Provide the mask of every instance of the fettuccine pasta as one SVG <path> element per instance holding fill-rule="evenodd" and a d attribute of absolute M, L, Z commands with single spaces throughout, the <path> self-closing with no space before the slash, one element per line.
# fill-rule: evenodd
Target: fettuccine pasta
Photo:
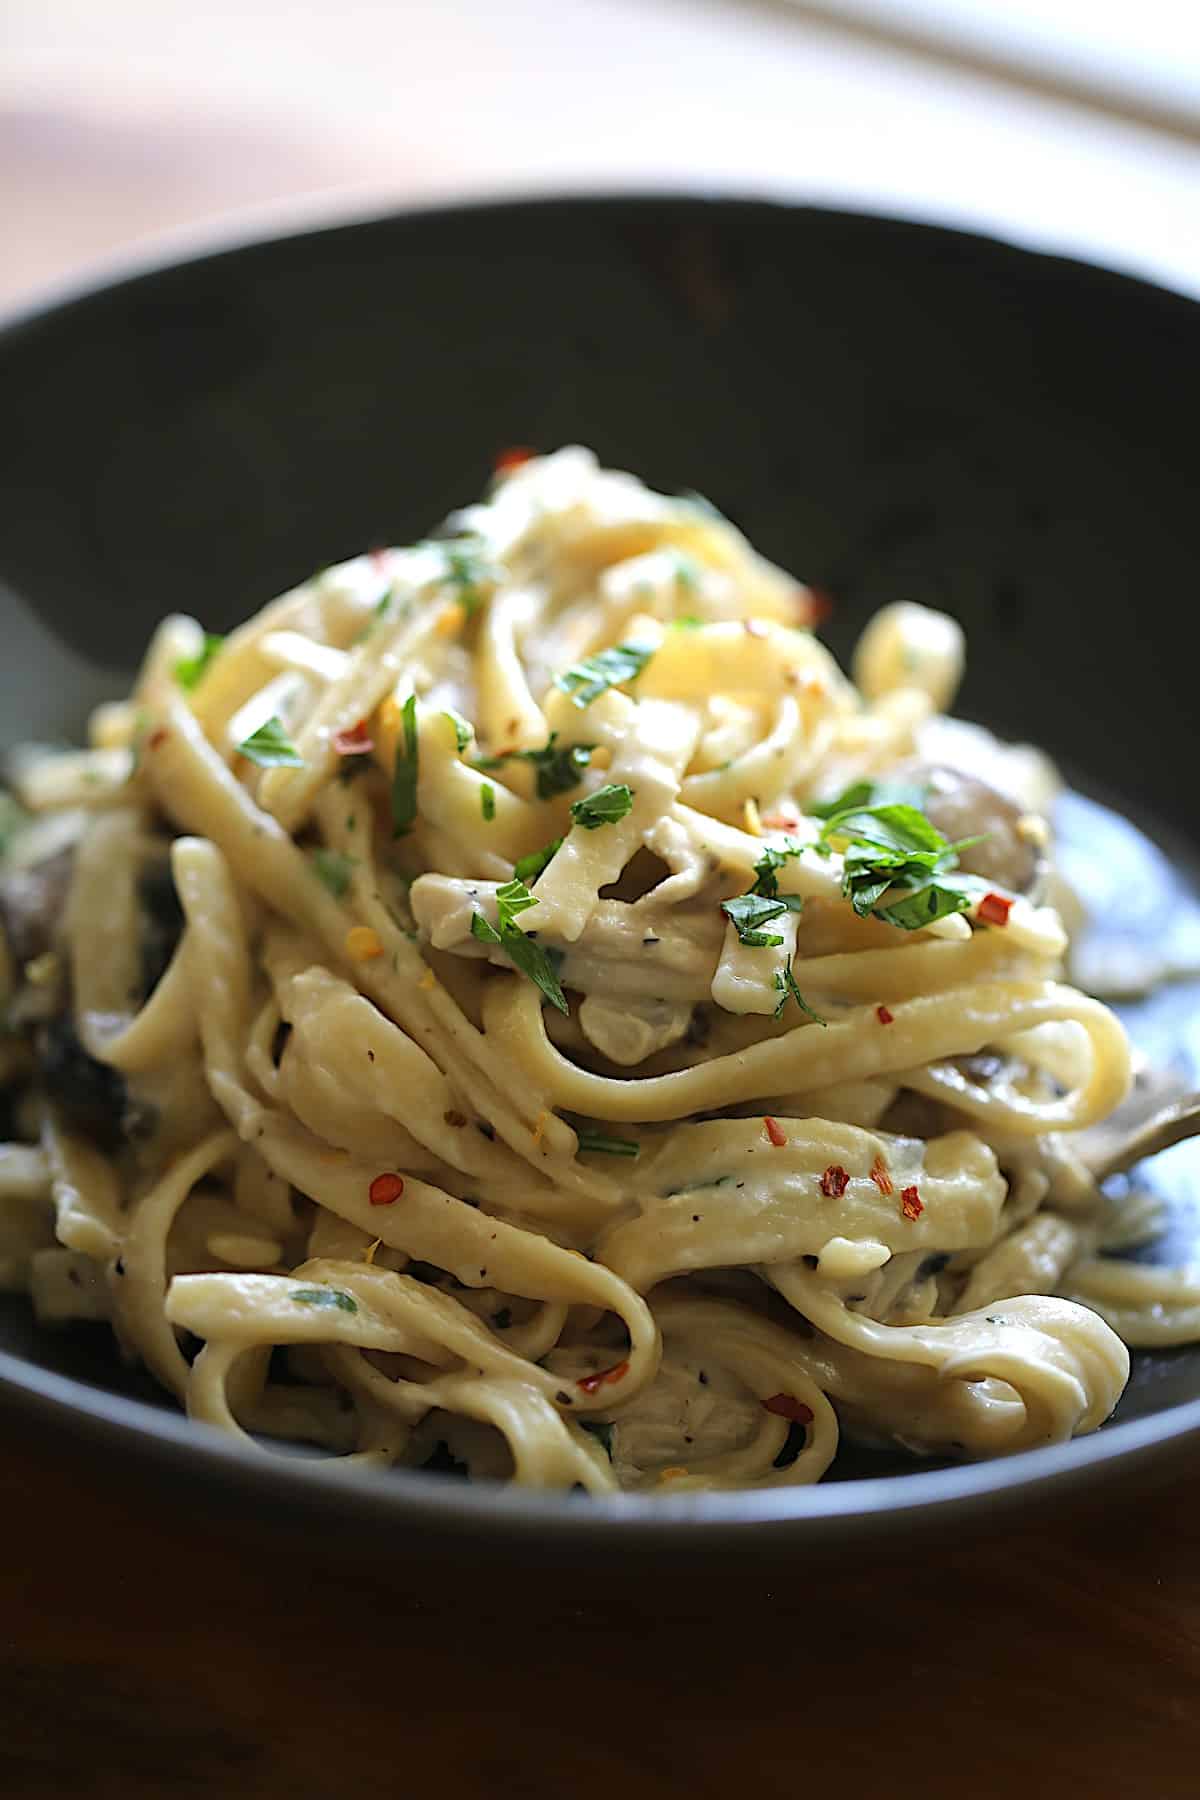
<path fill-rule="evenodd" d="M 233 1434 L 304 1441 L 361 1465 L 462 1466 L 473 1476 L 597 1494 L 815 1482 L 830 1466 L 842 1432 L 926 1454 L 981 1457 L 1061 1441 L 1101 1425 L 1123 1391 L 1132 1343 L 1200 1329 L 1200 1291 L 1187 1273 L 1129 1272 L 1098 1254 L 1117 1233 L 1111 1207 L 1071 1141 L 1118 1107 L 1131 1079 L 1127 1039 L 1107 1008 L 1061 981 L 1066 935 L 1045 887 L 1050 766 L 946 721 L 964 661 L 961 630 L 946 616 L 899 603 L 868 625 L 849 680 L 815 634 L 820 602 L 698 499 L 669 499 L 573 450 L 506 459 L 489 495 L 426 542 L 328 568 L 219 641 L 182 616 L 162 622 L 129 699 L 94 715 L 89 750 L 17 756 L 0 931 L 1 1071 L 10 1140 L 0 1146 L 0 1276 L 48 1320 L 101 1319 L 194 1417 Z M 970 739 L 990 776 L 984 783 L 953 752 Z"/>

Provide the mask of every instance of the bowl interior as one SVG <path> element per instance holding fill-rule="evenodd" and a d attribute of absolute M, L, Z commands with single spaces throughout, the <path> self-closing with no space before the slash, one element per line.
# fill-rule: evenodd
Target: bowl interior
<path fill-rule="evenodd" d="M 1182 594 L 1191 590 L 1200 313 L 1193 303 L 1100 271 L 928 227 L 758 203 L 648 198 L 528 203 L 395 217 L 233 250 L 121 283 L 12 325 L 0 338 L 7 429 L 0 437 L 0 595 L 7 639 L 0 665 L 0 741 L 72 735 L 95 699 L 122 691 L 154 621 L 178 609 L 222 630 L 313 569 L 374 543 L 410 541 L 482 488 L 498 449 L 580 441 L 667 491 L 704 491 L 767 553 L 833 596 L 829 641 L 844 657 L 867 614 L 888 599 L 911 598 L 953 611 L 968 631 L 969 671 L 959 711 L 1045 747 L 1088 786 L 1185 844 L 1197 822 L 1186 770 L 1194 736 L 1190 665 L 1178 652 Z M 122 1368 L 101 1333 L 39 1333 L 21 1300 L 0 1303 L 0 1348 L 90 1388 L 150 1398 L 151 1384 Z M 1120 1418 L 1150 1417 L 1200 1397 L 1200 1349 L 1139 1358 Z M 1136 1035 L 1196 1074 L 1195 989 L 1176 989 L 1130 1014 Z M 1196 1159 L 1176 1151 L 1155 1172 L 1174 1202 L 1172 1256 L 1195 1255 Z M 1134 909 L 1128 930 L 1156 930 L 1183 899 L 1167 887 L 1158 926 Z M 911 1464 L 859 1455 L 842 1473 L 880 1473 Z"/>

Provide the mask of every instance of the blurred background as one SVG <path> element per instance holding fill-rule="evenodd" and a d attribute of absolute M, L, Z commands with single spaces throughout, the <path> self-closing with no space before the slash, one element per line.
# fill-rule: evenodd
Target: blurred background
<path fill-rule="evenodd" d="M 1200 7 L 1166 0 L 838 0 L 262 0 L 0 0 L 0 206 L 5 224 L 0 306 L 17 305 L 117 258 L 163 244 L 184 248 L 235 222 L 238 231 L 465 194 L 609 187 L 683 186 L 787 195 L 983 229 L 1028 245 L 1057 248 L 1200 294 Z"/>

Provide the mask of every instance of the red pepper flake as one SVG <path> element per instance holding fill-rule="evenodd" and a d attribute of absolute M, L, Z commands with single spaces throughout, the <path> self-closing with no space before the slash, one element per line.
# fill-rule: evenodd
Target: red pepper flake
<path fill-rule="evenodd" d="M 768 627 L 765 622 L 754 618 L 743 621 L 743 628 L 747 636 L 757 639 L 765 639 L 768 635 Z"/>
<path fill-rule="evenodd" d="M 793 1396 L 780 1392 L 762 1401 L 763 1408 L 769 1413 L 782 1417 L 794 1423 L 808 1425 L 814 1421 L 814 1413 L 810 1407 Z"/>
<path fill-rule="evenodd" d="M 150 736 L 147 741 L 147 748 L 151 750 L 155 750 L 160 747 L 166 741 L 168 734 L 166 728 L 159 726 Z"/>
<path fill-rule="evenodd" d="M 500 451 L 494 461 L 494 472 L 498 475 L 507 475 L 534 457 L 536 452 L 527 446 L 515 446 Z"/>
<path fill-rule="evenodd" d="M 1012 899 L 993 892 L 989 892 L 978 902 L 977 915 L 979 919 L 991 925 L 1006 926 L 1013 903 Z"/>
<path fill-rule="evenodd" d="M 890 1196 L 894 1193 L 894 1186 L 882 1154 L 877 1154 L 870 1172 L 870 1177 L 885 1197 Z"/>
<path fill-rule="evenodd" d="M 914 1185 L 903 1189 L 901 1193 L 901 1212 L 906 1219 L 914 1221 L 924 1212 L 924 1204 L 920 1198 L 918 1188 Z"/>
<path fill-rule="evenodd" d="M 787 808 L 762 817 L 762 823 L 764 827 L 771 830 L 794 831 L 799 829 L 801 822 L 801 816 L 797 810 L 792 808 Z"/>
<path fill-rule="evenodd" d="M 818 588 L 810 587 L 797 589 L 797 623 L 801 628 L 814 629 L 827 620 L 834 610 L 834 602 L 827 592 Z"/>
<path fill-rule="evenodd" d="M 403 1195 L 405 1184 L 403 1178 L 396 1173 L 386 1172 L 376 1177 L 370 1184 L 369 1193 L 369 1201 L 372 1206 L 382 1206 L 394 1204 Z"/>
<path fill-rule="evenodd" d="M 334 733 L 332 741 L 334 749 L 339 756 L 346 757 L 368 754 L 374 750 L 375 745 L 368 733 L 365 719 L 360 721 L 352 727 Z"/>
<path fill-rule="evenodd" d="M 842 1165 L 829 1165 L 820 1179 L 820 1191 L 824 1197 L 842 1197 L 848 1184 L 849 1174 Z"/>
<path fill-rule="evenodd" d="M 576 1385 L 586 1394 L 591 1395 L 596 1393 L 602 1386 L 616 1383 L 623 1379 L 630 1369 L 630 1361 L 626 1360 L 610 1368 L 578 1379 Z"/>
<path fill-rule="evenodd" d="M 885 1026 L 894 1022 L 894 1015 L 885 1004 L 881 1004 L 876 1007 L 876 1015 L 880 1024 Z"/>
<path fill-rule="evenodd" d="M 784 1147 L 788 1141 L 787 1136 L 777 1121 L 773 1117 L 765 1116 L 763 1122 L 766 1135 L 773 1147 Z"/>

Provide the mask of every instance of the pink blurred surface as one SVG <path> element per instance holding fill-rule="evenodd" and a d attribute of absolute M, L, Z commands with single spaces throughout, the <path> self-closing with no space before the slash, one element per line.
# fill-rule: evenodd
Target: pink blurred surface
<path fill-rule="evenodd" d="M 0 12 L 0 214 L 6 223 L 0 306 L 21 302 L 71 277 L 85 278 L 113 255 L 160 247 L 164 232 L 184 244 L 223 229 L 379 208 L 433 197 L 605 187 L 682 186 L 765 192 L 934 219 L 1092 258 L 1200 293 L 1200 243 L 1194 229 L 1200 162 L 1198 143 L 820 23 L 787 5 L 723 0 L 348 0 L 214 0 L 202 10 L 160 0 L 7 0 Z"/>

